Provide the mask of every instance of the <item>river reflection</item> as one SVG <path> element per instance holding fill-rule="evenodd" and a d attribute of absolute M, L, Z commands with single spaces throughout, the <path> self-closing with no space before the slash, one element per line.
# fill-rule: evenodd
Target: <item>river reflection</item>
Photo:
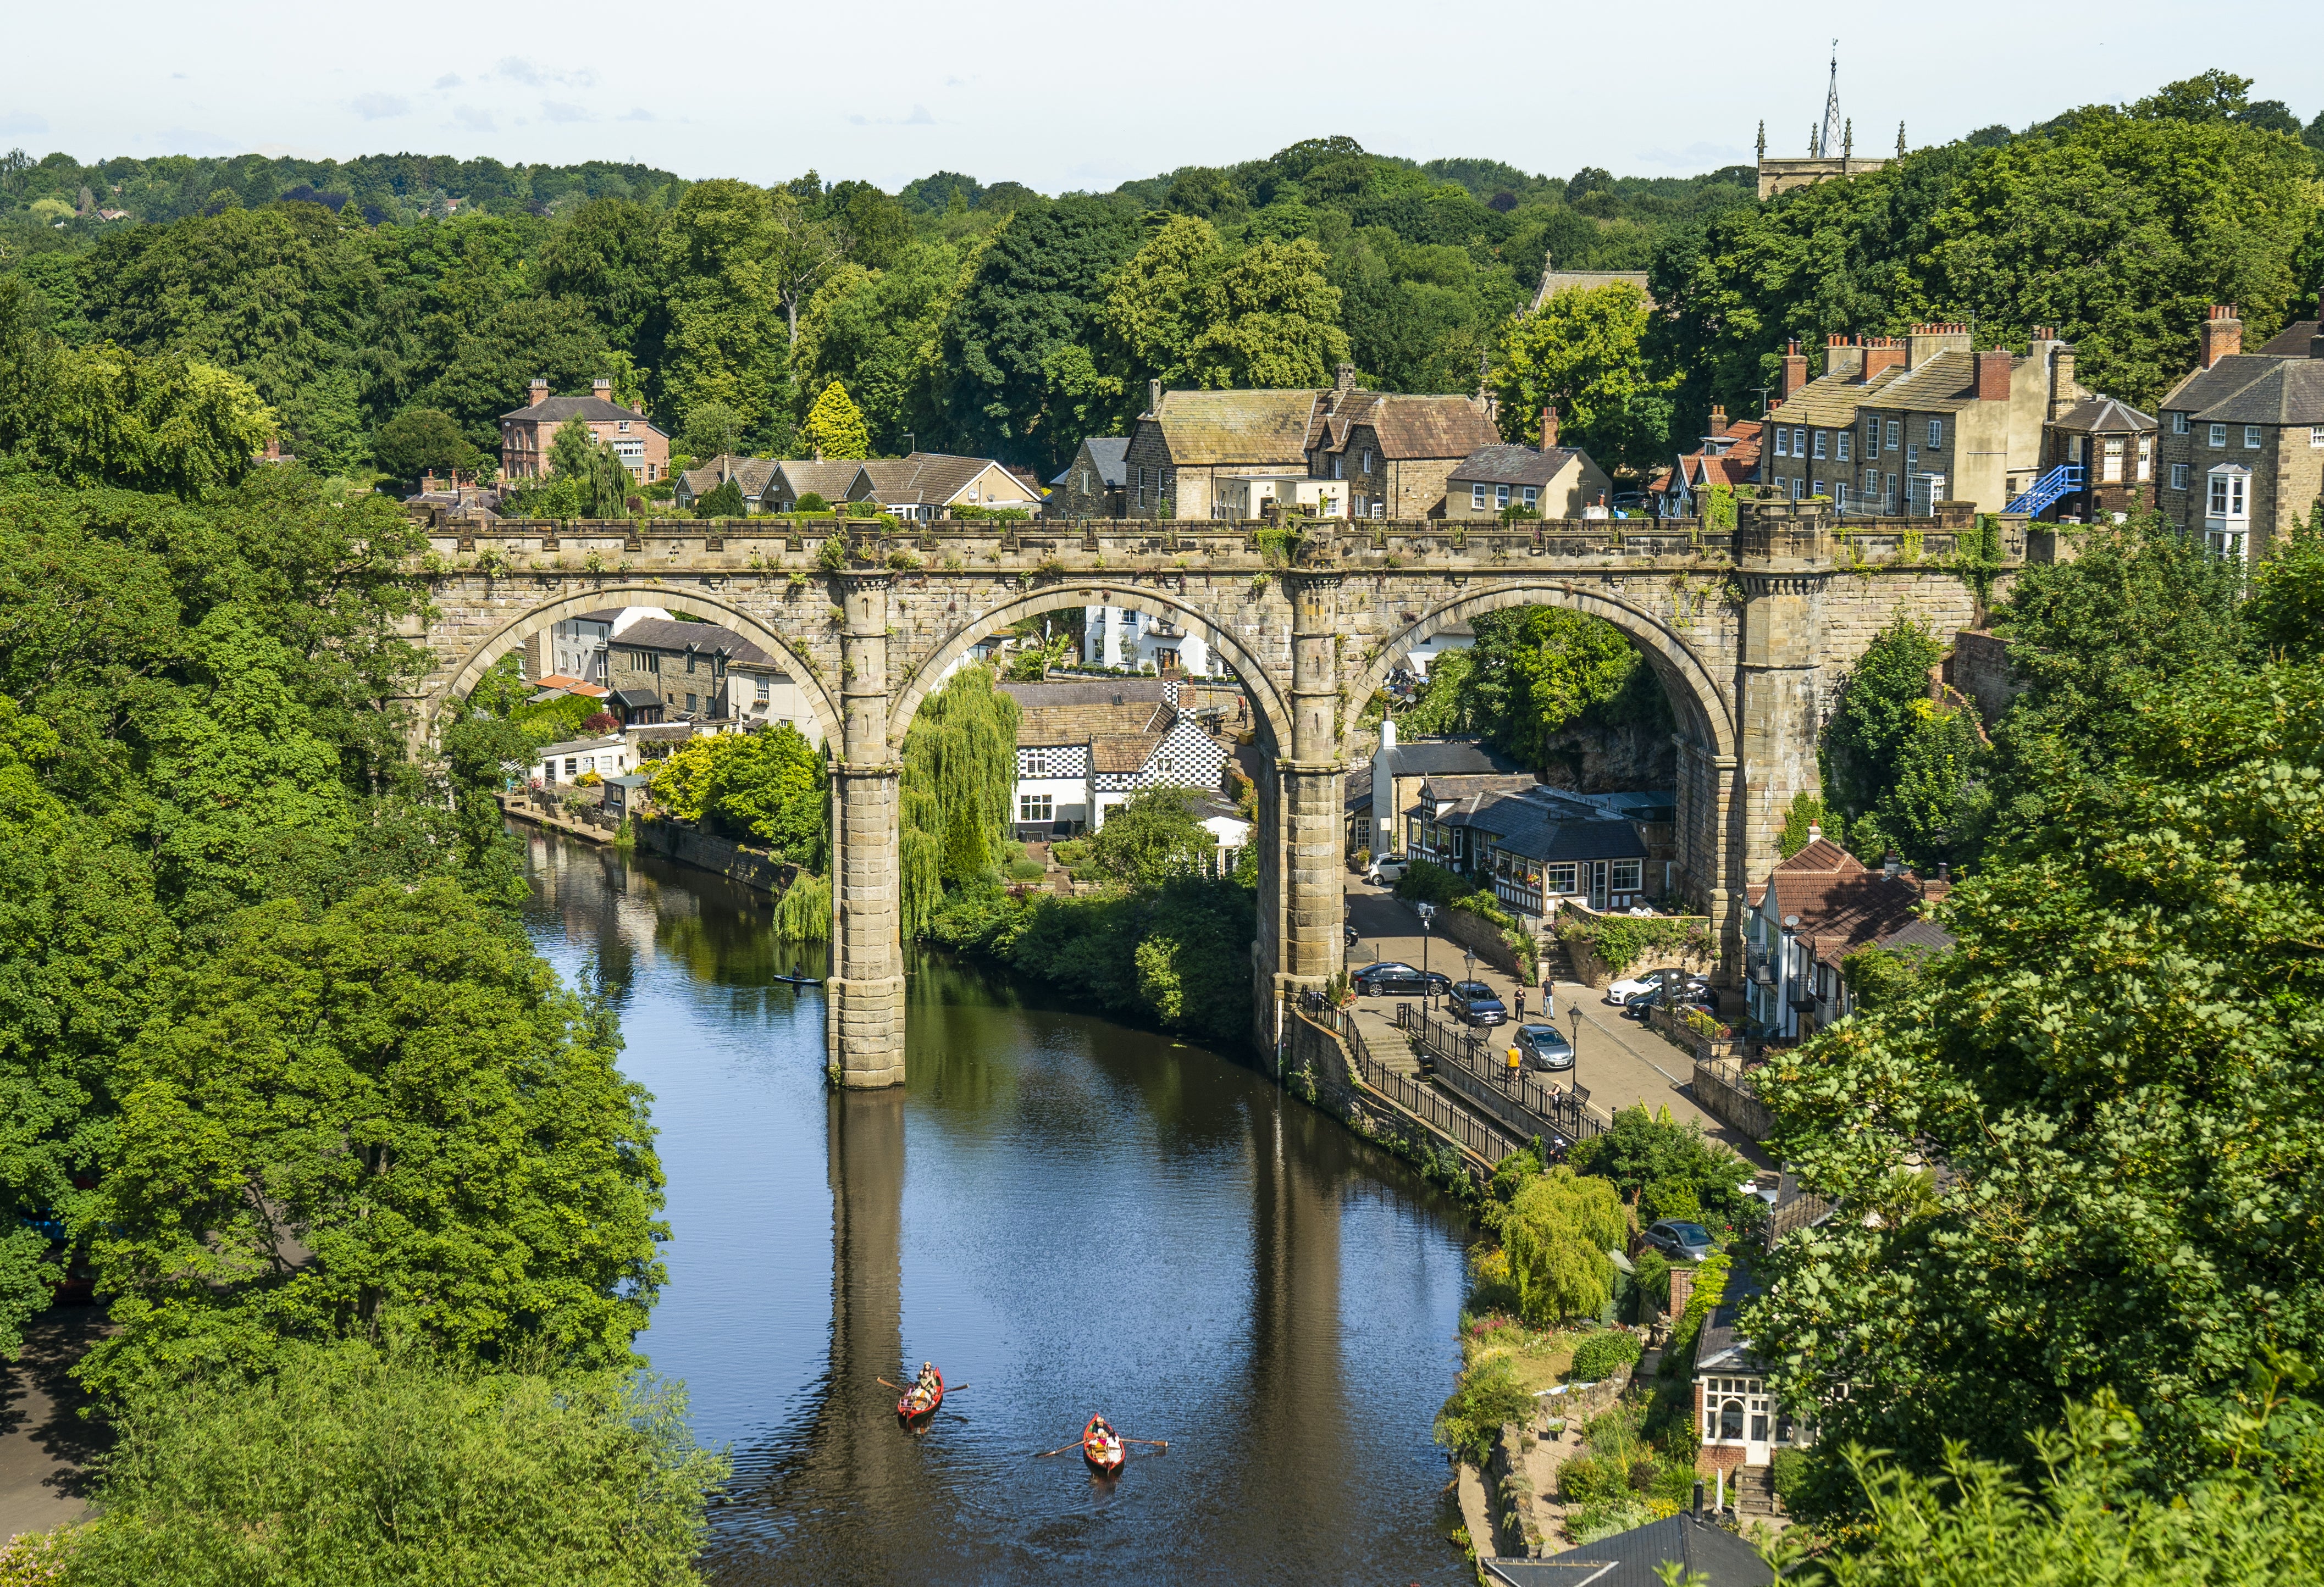
<path fill-rule="evenodd" d="M 669 1285 L 641 1344 L 657 1371 L 688 1381 L 698 1436 L 733 1449 L 737 1481 L 716 1515 L 709 1564 L 720 1583 L 1048 1582 L 1104 1569 L 1139 1582 L 1458 1582 L 1466 1571 L 1437 1529 L 1444 1466 L 1428 1423 L 1452 1377 L 1464 1224 L 1458 1208 L 1397 1162 L 1222 1057 L 1046 1002 L 1019 985 L 932 955 L 913 966 L 908 1087 L 838 1095 L 825 1088 L 822 995 L 770 980 L 787 968 L 822 974 L 820 954 L 773 941 L 764 899 L 706 874 L 533 836 L 531 928 L 541 950 L 570 977 L 592 960 L 619 989 L 629 1074 L 652 1091 L 669 1192 Z M 1171 1441 L 1102 1485 L 1074 1457 L 1029 1458 L 1073 1438 L 1093 1409 L 1130 1435 Z M 928 1358 L 957 1385 L 924 1438 L 903 1433 L 881 1384 Z"/>

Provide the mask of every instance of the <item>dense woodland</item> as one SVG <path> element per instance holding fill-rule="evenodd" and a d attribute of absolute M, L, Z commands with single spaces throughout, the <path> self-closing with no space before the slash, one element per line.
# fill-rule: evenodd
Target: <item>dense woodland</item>
<path fill-rule="evenodd" d="M 1757 203 L 1748 168 L 1648 180 L 1586 169 L 1561 181 L 1481 158 L 1411 162 L 1322 137 L 1229 168 L 1188 168 L 1099 194 L 1044 195 L 942 171 L 891 193 L 808 174 L 773 188 L 615 165 L 524 168 L 401 155 L 321 163 L 284 159 L 0 160 L 0 269 L 36 290 L 43 326 L 69 344 L 188 354 L 245 376 L 280 420 L 291 449 L 327 472 L 401 472 L 430 460 L 380 441 L 399 415 L 443 413 L 471 446 L 488 451 L 534 374 L 567 391 L 603 373 L 692 447 L 786 451 L 816 399 L 838 380 L 862 412 L 877 452 L 945 446 L 1054 472 L 1087 433 L 1120 433 L 1154 377 L 1182 385 L 1319 382 L 1344 358 L 1373 386 L 1416 392 L 1497 389 L 1513 439 L 1548 399 L 1602 462 L 1643 470 L 1696 436 L 1711 402 L 1751 413 L 1786 338 L 1816 348 L 1828 332 L 1894 334 L 1925 317 L 1973 320 L 1979 345 L 2022 343 L 2034 324 L 2055 324 L 2080 346 L 2084 381 L 2143 403 L 2191 360 L 2205 304 L 2238 303 L 2255 336 L 2269 335 L 2324 280 L 2324 209 L 2316 176 L 2324 125 L 2246 98 L 2244 80 L 2212 72 L 2128 106 L 2075 109 L 2017 133 L 1996 126 L 1868 175 Z M 1545 259 L 1563 268 L 1647 270 L 1658 308 L 1618 288 L 1544 316 L 1526 315 Z"/>

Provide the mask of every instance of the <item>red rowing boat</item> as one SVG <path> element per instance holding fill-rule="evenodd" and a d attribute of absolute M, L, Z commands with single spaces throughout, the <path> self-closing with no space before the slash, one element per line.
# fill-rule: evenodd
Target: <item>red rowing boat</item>
<path fill-rule="evenodd" d="M 1093 1415 L 1085 1426 L 1082 1445 L 1084 1459 L 1093 1471 L 1102 1475 L 1111 1476 L 1120 1472 L 1126 1459 L 1126 1445 L 1102 1416 Z"/>
<path fill-rule="evenodd" d="M 899 1417 L 908 1426 L 925 1424 L 943 1402 L 945 1389 L 941 1371 L 930 1367 L 934 1381 L 933 1390 L 924 1389 L 917 1382 L 904 1392 L 896 1408 Z"/>

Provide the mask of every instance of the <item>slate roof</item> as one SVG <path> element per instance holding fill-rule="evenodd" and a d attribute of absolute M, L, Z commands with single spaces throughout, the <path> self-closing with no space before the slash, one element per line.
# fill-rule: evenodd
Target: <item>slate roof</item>
<path fill-rule="evenodd" d="M 1950 932 L 1933 920 L 1917 918 L 1878 940 L 1877 946 L 1891 950 L 1925 949 L 1937 952 L 1947 951 L 1954 946 L 1956 940 Z"/>
<path fill-rule="evenodd" d="M 1127 453 L 1130 438 L 1124 436 L 1086 437 L 1083 445 L 1103 485 L 1110 487 L 1125 485 L 1128 474 Z M 1075 468 L 1081 465 L 1079 455 L 1050 482 L 1052 486 L 1064 487 Z"/>
<path fill-rule="evenodd" d="M 586 753 L 619 747 L 625 743 L 624 738 L 621 733 L 549 745 L 539 750 L 533 758 L 541 759 Z"/>
<path fill-rule="evenodd" d="M 613 422 L 625 420 L 654 428 L 657 434 L 662 433 L 642 413 L 594 395 L 579 396 L 550 396 L 539 402 L 501 416 L 503 421 L 527 421 L 547 424 L 560 424 L 576 417 L 590 422 Z"/>
<path fill-rule="evenodd" d="M 812 493 L 821 496 L 826 502 L 836 503 L 846 500 L 864 465 L 855 460 L 781 460 L 770 474 L 765 488 L 780 495 L 786 488 L 791 500 Z"/>
<path fill-rule="evenodd" d="M 1554 271 L 1545 259 L 1544 272 L 1530 308 L 1536 312 L 1554 295 L 1567 290 L 1588 289 L 1618 282 L 1635 285 L 1646 295 L 1649 306 L 1655 303 L 1648 283 L 1646 271 Z"/>
<path fill-rule="evenodd" d="M 716 624 L 644 618 L 608 641 L 613 647 L 647 649 L 682 654 L 689 650 L 703 654 L 720 654 L 731 660 L 766 662 L 773 659 L 752 641 Z"/>
<path fill-rule="evenodd" d="M 1260 389 L 1255 390 L 1165 391 L 1158 409 L 1148 420 L 1159 427 L 1173 463 L 1179 466 L 1231 465 L 1275 465 L 1305 473 L 1306 448 L 1322 390 L 1312 389 Z"/>
<path fill-rule="evenodd" d="M 1389 775 L 1399 777 L 1459 774 L 1512 773 L 1525 770 L 1517 762 L 1480 739 L 1445 738 L 1401 741 L 1388 752 Z"/>
<path fill-rule="evenodd" d="M 1123 680 L 1001 684 L 1001 691 L 1017 701 L 1020 711 L 1016 741 L 1022 747 L 1083 746 L 1127 737 L 1157 739 L 1176 720 L 1176 711 L 1164 697 L 1161 679 Z"/>
<path fill-rule="evenodd" d="M 1957 350 L 1937 353 L 1884 385 L 1877 400 L 1865 399 L 1861 405 L 1917 412 L 1956 412 L 1977 400 L 1976 353 Z M 2014 357 L 2010 365 L 2013 382 L 2042 372 L 2041 362 L 2029 354 Z"/>
<path fill-rule="evenodd" d="M 2052 428 L 2070 432 L 2097 433 L 2151 432 L 2159 428 L 2155 418 L 2112 398 L 2101 396 L 2081 401 L 2051 422 Z"/>
<path fill-rule="evenodd" d="M 1579 448 L 1556 447 L 1546 450 L 1517 444 L 1498 443 L 1479 447 L 1456 464 L 1448 477 L 1448 484 L 1478 482 L 1546 486 L 1554 482 L 1574 459 L 1584 455 Z"/>
<path fill-rule="evenodd" d="M 1361 810 L 1370 810 L 1372 801 L 1372 767 L 1368 760 L 1348 770 L 1343 779 L 1343 809 L 1350 813 Z"/>
<path fill-rule="evenodd" d="M 1629 821 L 1601 814 L 1576 815 L 1546 801 L 1526 796 L 1484 796 L 1474 813 L 1451 822 L 1493 834 L 1499 848 L 1538 862 L 1572 862 L 1648 858 L 1648 849 Z"/>
<path fill-rule="evenodd" d="M 1868 381 L 1860 380 L 1852 372 L 1830 373 L 1809 381 L 1789 398 L 1770 405 L 1765 423 L 1846 429 L 1855 425 L 1858 408 L 1867 404 L 1887 406 L 1886 393 L 1906 372 L 1895 365 L 1877 371 Z"/>
<path fill-rule="evenodd" d="M 1165 681 L 1156 676 L 1089 679 L 1057 679 L 1037 682 L 1003 683 L 998 687 L 1019 703 L 1020 709 L 1065 705 L 1087 705 L 1162 702 L 1167 698 Z"/>
<path fill-rule="evenodd" d="M 884 505 L 950 505 L 989 469 L 1006 477 L 1021 493 L 1009 493 L 1002 505 L 1031 505 L 1038 500 L 1038 491 L 1024 486 L 991 460 L 951 454 L 915 453 L 904 458 L 869 460 L 860 465 L 871 496 Z"/>
<path fill-rule="evenodd" d="M 638 689 L 615 690 L 609 697 L 611 702 L 625 709 L 636 709 L 645 707 L 659 707 L 662 703 L 660 696 L 653 691 Z"/>
<path fill-rule="evenodd" d="M 2194 411 L 2219 401 L 2268 372 L 2279 361 L 2257 353 L 2241 353 L 2222 358 L 2207 370 L 2199 368 L 2185 377 L 2159 401 L 2158 410 Z"/>
<path fill-rule="evenodd" d="M 1343 452 L 1355 427 L 1370 426 L 1382 456 L 1387 459 L 1460 458 L 1499 441 L 1499 431 L 1475 399 L 1454 395 L 1412 395 L 1352 390 L 1342 396 L 1330 415 L 1319 417 L 1319 434 L 1309 442 L 1328 453 Z"/>
<path fill-rule="evenodd" d="M 1442 775 L 1426 777 L 1418 790 L 1421 798 L 1435 804 L 1446 802 L 1472 802 L 1481 796 L 1521 793 L 1539 785 L 1537 777 L 1530 773 Z"/>
<path fill-rule="evenodd" d="M 1777 1579 L 1774 1570 L 1750 1544 L 1711 1520 L 1683 1512 L 1542 1559 L 1483 1559 L 1485 1569 L 1512 1587 L 1659 1587 L 1661 1566 L 1674 1562 L 1682 1567 L 1679 1579 L 1708 1587 L 1770 1587 Z"/>
<path fill-rule="evenodd" d="M 746 500 L 760 496 L 771 478 L 778 463 L 772 458 L 722 454 L 680 474 L 680 483 L 689 499 L 706 495 L 722 482 L 724 478 L 732 476 Z"/>
<path fill-rule="evenodd" d="M 2309 426 L 2324 423 L 2324 359 L 2270 360 L 2271 367 L 2255 379 L 2195 410 L 2195 421 L 2269 426 Z"/>
<path fill-rule="evenodd" d="M 2319 332 L 2319 321 L 2311 319 L 2293 322 L 2255 351 L 2258 356 L 2302 359 L 2311 357 L 2310 342 Z"/>

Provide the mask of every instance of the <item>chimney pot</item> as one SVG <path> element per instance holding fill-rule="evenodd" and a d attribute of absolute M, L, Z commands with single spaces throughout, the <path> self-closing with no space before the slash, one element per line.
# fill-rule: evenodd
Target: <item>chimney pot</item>
<path fill-rule="evenodd" d="M 1883 862 L 1884 874 L 1892 877 L 1899 876 L 1903 868 L 1901 856 L 1891 850 L 1886 856 Z"/>
<path fill-rule="evenodd" d="M 1713 434 L 1723 434 L 1728 427 L 1727 415 L 1722 404 L 1713 403 L 1710 410 L 1710 428 Z"/>
<path fill-rule="evenodd" d="M 1541 433 L 1540 448 L 1545 454 L 1555 448 L 1559 443 L 1559 421 L 1556 407 L 1545 405 L 1541 413 Z"/>
<path fill-rule="evenodd" d="M 1705 1499 L 1705 1485 L 1702 1480 L 1698 1479 L 1692 1484 L 1692 1511 L 1699 1518 L 1703 1512 Z"/>
<path fill-rule="evenodd" d="M 1950 870 L 1949 862 L 1940 862 L 1937 867 L 1937 880 L 1941 881 L 1949 881 L 1949 874 Z"/>
<path fill-rule="evenodd" d="M 2202 331 L 2202 368 L 2209 369 L 2225 357 L 2241 353 L 2243 326 L 2232 305 L 2212 305 L 2209 308 Z"/>
<path fill-rule="evenodd" d="M 1811 822 L 1808 830 L 1808 840 L 1810 844 L 1821 840 L 1823 834 L 1819 823 Z"/>
<path fill-rule="evenodd" d="M 593 394 L 601 399 L 609 399 L 612 390 L 612 382 L 608 377 L 598 377 L 593 380 Z"/>

